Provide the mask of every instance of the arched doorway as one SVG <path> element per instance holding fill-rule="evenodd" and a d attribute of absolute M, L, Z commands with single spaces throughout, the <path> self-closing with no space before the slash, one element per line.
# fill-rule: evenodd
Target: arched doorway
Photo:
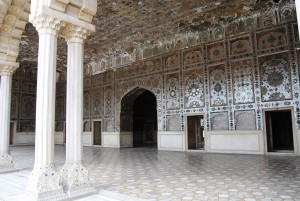
<path fill-rule="evenodd" d="M 140 88 L 136 88 L 123 97 L 121 104 L 121 123 L 120 121 L 121 134 L 120 132 L 121 137 L 120 139 L 121 147 L 139 147 L 146 146 L 157 147 L 157 106 L 156 99 L 155 95 L 151 92 L 147 90 Z"/>

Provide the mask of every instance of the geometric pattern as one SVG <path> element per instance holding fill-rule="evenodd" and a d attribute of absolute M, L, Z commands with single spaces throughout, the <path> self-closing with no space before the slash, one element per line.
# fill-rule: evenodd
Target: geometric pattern
<path fill-rule="evenodd" d="M 232 63 L 232 75 L 233 83 L 234 101 L 236 104 L 241 103 L 249 103 L 254 102 L 253 83 L 252 63 L 250 59 L 248 60 L 236 61 Z"/>

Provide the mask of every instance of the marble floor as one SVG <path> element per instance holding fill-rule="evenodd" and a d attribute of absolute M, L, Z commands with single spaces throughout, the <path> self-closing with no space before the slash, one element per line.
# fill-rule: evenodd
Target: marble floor
<path fill-rule="evenodd" d="M 98 191 L 98 194 L 86 198 L 78 199 L 82 201 L 103 200 L 109 201 L 126 200 L 136 201 L 149 200 L 167 200 L 172 201 L 195 200 L 243 200 L 247 201 L 258 200 L 264 201 L 275 200 L 300 200 L 300 157 L 294 156 L 268 156 L 246 155 L 217 154 L 176 152 L 158 151 L 152 148 L 139 148 L 115 149 L 92 147 L 84 147 L 84 162 L 90 172 L 90 178 L 93 185 Z M 11 152 L 14 159 L 15 167 L 20 171 L 6 174 L 0 174 L 0 200 L 10 201 L 18 200 L 18 196 L 25 190 L 28 175 L 33 166 L 34 156 L 34 146 L 23 146 L 21 147 L 11 147 Z M 58 170 L 61 169 L 65 159 L 65 146 L 56 146 L 55 163 Z"/>

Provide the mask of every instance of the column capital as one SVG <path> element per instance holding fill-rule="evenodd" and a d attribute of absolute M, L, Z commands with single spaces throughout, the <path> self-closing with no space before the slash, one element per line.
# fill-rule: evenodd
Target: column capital
<path fill-rule="evenodd" d="M 84 41 L 88 36 L 91 32 L 88 30 L 82 27 L 72 24 L 68 23 L 66 25 L 61 32 L 62 37 L 64 37 L 68 43 L 71 42 L 75 42 L 84 43 Z"/>
<path fill-rule="evenodd" d="M 39 34 L 44 34 L 46 33 L 50 34 L 57 35 L 59 30 L 61 29 L 61 27 L 65 25 L 64 21 L 60 20 L 48 15 L 44 14 L 41 14 L 37 15 L 30 15 L 30 21 L 34 26 L 37 30 Z"/>
<path fill-rule="evenodd" d="M 4 75 L 12 76 L 13 74 L 19 66 L 19 63 L 13 62 L 1 62 L 0 60 L 0 74 L 1 76 Z"/>

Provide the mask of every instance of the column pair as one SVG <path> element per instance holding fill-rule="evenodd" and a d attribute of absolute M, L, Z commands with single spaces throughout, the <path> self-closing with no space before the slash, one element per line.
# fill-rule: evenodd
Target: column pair
<path fill-rule="evenodd" d="M 3 61 L 1 62 L 0 60 L 0 74 L 1 78 L 0 85 L 0 172 L 4 172 L 13 170 L 13 166 L 12 157 L 10 154 L 9 148 L 10 128 L 10 116 L 11 106 L 12 84 L 12 76 L 16 69 L 18 68 L 19 64 L 14 62 Z"/>
<path fill-rule="evenodd" d="M 72 25 L 67 25 L 62 21 L 46 15 L 39 15 L 31 19 L 39 34 L 38 76 L 37 83 L 36 123 L 35 146 L 35 161 L 34 168 L 29 177 L 28 193 L 32 200 L 42 200 L 46 198 L 52 200 L 63 199 L 68 196 L 76 196 L 94 192 L 89 183 L 87 170 L 82 163 L 82 126 L 83 72 L 83 45 L 86 35 L 82 29 Z M 67 95 L 67 150 L 66 163 L 60 174 L 56 170 L 54 164 L 55 104 L 56 80 L 57 37 L 62 28 L 67 31 L 63 31 L 68 42 L 68 62 Z"/>

